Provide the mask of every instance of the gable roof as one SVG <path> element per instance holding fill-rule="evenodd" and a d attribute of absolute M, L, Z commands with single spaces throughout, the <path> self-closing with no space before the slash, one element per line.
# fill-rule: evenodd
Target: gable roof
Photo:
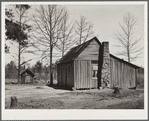
<path fill-rule="evenodd" d="M 90 41 L 85 42 L 82 44 L 70 49 L 59 61 L 58 64 L 63 63 L 69 62 L 76 59 L 81 52 L 94 40 L 100 45 L 101 45 L 101 44 L 97 38 L 95 37 L 89 40 Z"/>
<path fill-rule="evenodd" d="M 57 64 L 69 62 L 76 59 L 83 50 L 94 40 L 101 46 L 101 44 L 99 40 L 95 37 L 93 38 L 88 41 L 87 41 L 84 43 L 75 47 L 70 49 L 59 61 Z M 110 57 L 111 57 L 120 61 L 128 65 L 137 69 L 137 68 L 141 68 L 138 66 L 133 64 L 126 61 L 115 56 L 111 54 L 110 53 Z"/>
<path fill-rule="evenodd" d="M 111 57 L 120 61 L 128 65 L 137 69 L 137 68 L 141 68 L 138 66 L 133 64 L 126 61 L 115 56 L 111 54 L 110 53 L 110 57 Z"/>
<path fill-rule="evenodd" d="M 30 74 L 33 78 L 35 75 L 34 73 L 27 69 L 21 73 L 21 76 L 26 73 Z"/>

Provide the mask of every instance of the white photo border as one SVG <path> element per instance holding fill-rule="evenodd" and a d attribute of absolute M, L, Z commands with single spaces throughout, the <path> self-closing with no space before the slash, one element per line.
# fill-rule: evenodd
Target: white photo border
<path fill-rule="evenodd" d="M 97 2 L 93 1 L 95 2 L 2 2 L 1 5 L 1 21 L 2 19 L 1 24 L 2 29 L 1 34 L 2 39 L 1 40 L 1 68 L 1 73 L 2 77 L 1 82 L 1 88 L 2 90 L 1 95 L 2 102 L 1 107 L 2 112 L 1 117 L 2 115 L 2 120 L 52 120 L 66 120 L 64 119 L 71 120 L 94 120 L 121 120 L 119 119 L 126 120 L 132 120 L 138 119 L 136 120 L 147 119 L 148 117 L 148 13 L 148 9 L 147 2 L 143 1 L 119 2 Z M 76 110 L 78 109 L 68 109 L 70 110 L 64 109 L 59 109 L 61 110 L 55 109 L 48 109 L 50 110 L 44 109 L 21 109 L 13 110 L 15 109 L 8 110 L 10 109 L 5 109 L 5 70 L 4 72 L 5 64 L 5 50 L 4 52 L 5 38 L 5 5 L 7 5 L 8 4 L 34 4 L 32 5 L 41 4 L 56 4 L 61 5 L 59 4 L 68 5 L 74 5 L 72 4 L 79 5 L 140 5 L 140 4 L 144 5 L 144 61 L 145 77 L 144 92 L 145 98 L 144 109 L 140 110 L 134 109 L 136 110 L 125 110 L 127 109 L 122 110 L 118 110 L 114 109 L 114 110 L 105 109 L 99 110 L 101 109 L 92 109 L 88 110 L 82 109 Z"/>

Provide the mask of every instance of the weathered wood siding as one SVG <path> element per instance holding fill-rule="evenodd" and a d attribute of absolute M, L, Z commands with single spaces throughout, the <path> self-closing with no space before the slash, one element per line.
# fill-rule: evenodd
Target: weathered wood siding
<path fill-rule="evenodd" d="M 76 59 L 77 60 L 98 60 L 99 54 L 99 43 L 98 45 L 97 40 L 96 42 L 95 40 L 91 42 L 79 55 Z"/>
<path fill-rule="evenodd" d="M 93 88 L 97 88 L 97 80 L 92 79 L 92 66 L 91 61 L 87 60 L 89 61 L 84 60 L 78 61 L 80 60 L 76 60 L 75 62 L 74 60 L 74 87 L 77 89 L 86 89 Z"/>
<path fill-rule="evenodd" d="M 73 80 L 74 75 L 72 74 L 74 74 L 73 67 L 73 63 L 71 62 L 63 64 L 58 64 L 57 67 L 57 73 L 58 71 L 57 75 L 58 83 L 59 86 L 72 87 L 74 86 L 74 78 Z"/>
<path fill-rule="evenodd" d="M 121 88 L 125 89 L 133 87 L 137 86 L 136 85 L 136 69 L 127 64 L 120 61 L 114 58 L 110 57 L 110 65 L 111 81 L 111 88 L 113 88 L 115 86 L 119 86 Z"/>
<path fill-rule="evenodd" d="M 33 83 L 33 77 L 31 75 L 27 74 L 23 74 L 21 77 L 21 82 L 22 84 L 29 83 Z"/>

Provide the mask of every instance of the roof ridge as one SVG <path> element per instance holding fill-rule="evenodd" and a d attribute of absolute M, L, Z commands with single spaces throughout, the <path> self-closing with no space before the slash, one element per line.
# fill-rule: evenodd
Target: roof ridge
<path fill-rule="evenodd" d="M 136 67 L 136 68 L 140 68 L 140 67 L 136 65 L 126 61 L 120 58 L 119 58 L 116 56 L 110 53 L 110 56 L 112 56 L 117 59 L 119 59 L 119 60 L 124 62 L 128 64 Z"/>
<path fill-rule="evenodd" d="M 97 38 L 95 37 L 93 37 L 93 38 L 77 46 L 70 49 L 59 61 L 59 63 L 62 63 L 74 60 L 77 56 L 78 58 L 78 56 L 88 45 L 89 44 L 94 40 L 97 41 L 97 42 L 100 46 L 101 44 Z"/>

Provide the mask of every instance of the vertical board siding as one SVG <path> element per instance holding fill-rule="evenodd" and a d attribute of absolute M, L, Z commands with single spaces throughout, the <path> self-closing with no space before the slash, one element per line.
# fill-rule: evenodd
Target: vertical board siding
<path fill-rule="evenodd" d="M 99 51 L 99 47 L 100 47 L 98 43 L 97 44 L 97 40 L 96 42 L 95 40 L 91 42 L 79 55 L 76 59 L 77 60 L 98 60 Z"/>
<path fill-rule="evenodd" d="M 87 88 L 87 76 L 86 72 L 87 74 L 86 69 L 86 63 L 88 62 L 85 62 L 84 65 L 84 70 L 83 68 L 84 72 L 84 75 L 83 73 L 84 76 L 83 75 L 84 78 L 84 83 L 83 81 L 84 88 Z"/>
<path fill-rule="evenodd" d="M 90 78 L 91 85 L 88 86 L 91 88 L 93 88 L 92 83 L 92 68 L 91 61 L 89 61 L 89 71 L 88 69 Z"/>
<path fill-rule="evenodd" d="M 75 78 L 74 73 L 74 62 L 72 62 L 70 68 L 70 73 L 71 71 L 70 75 L 71 85 L 73 88 L 75 83 L 74 82 L 74 76 Z"/>
<path fill-rule="evenodd" d="M 58 84 L 64 86 L 66 86 L 64 85 L 74 87 L 77 89 L 89 88 L 93 88 L 97 86 L 96 81 L 92 80 L 92 65 L 91 61 L 94 60 L 98 61 L 99 55 L 99 48 L 100 48 L 99 44 L 96 40 L 92 40 L 87 46 L 85 46 L 84 50 L 78 52 L 79 54 L 76 58 L 75 56 L 75 60 L 71 59 L 72 64 L 66 60 L 66 63 L 59 63 L 57 68 L 59 72 L 58 76 L 57 74 Z M 69 78 L 69 74 L 67 71 L 68 79 L 66 76 L 66 70 L 68 71 L 69 66 L 67 65 L 71 65 L 71 75 Z M 74 51 L 76 51 L 80 48 L 76 48 L 78 49 Z M 67 81 L 65 85 L 65 83 L 66 79 Z M 61 73 L 61 69 L 62 67 L 62 71 Z"/>
<path fill-rule="evenodd" d="M 78 78 L 79 83 L 78 84 L 78 88 L 80 88 L 81 82 L 80 84 L 81 80 L 81 70 L 80 72 L 81 66 L 80 61 L 78 61 L 79 74 L 79 80 Z"/>
<path fill-rule="evenodd" d="M 93 88 L 97 88 L 97 81 L 93 80 L 92 79 L 92 68 L 91 61 L 81 60 L 82 61 L 76 60 L 74 62 L 74 74 L 75 78 L 74 79 L 75 85 L 74 85 L 76 89 L 82 89 Z"/>
<path fill-rule="evenodd" d="M 89 88 L 88 83 L 89 78 L 88 73 L 87 71 L 85 74 L 85 75 L 87 78 L 86 87 Z M 85 70 L 88 70 L 88 64 L 87 63 L 89 62 L 85 63 Z"/>
<path fill-rule="evenodd" d="M 60 86 L 73 87 L 74 85 L 74 77 L 73 79 L 74 75 L 73 64 L 72 62 L 64 64 L 59 64 L 57 67 L 58 75 L 57 73 L 58 85 Z"/>
<path fill-rule="evenodd" d="M 79 65 L 79 61 L 77 61 L 77 76 L 76 74 L 77 78 L 77 82 L 76 80 L 77 88 L 78 90 L 79 87 L 79 82 L 80 78 L 79 77 L 80 73 L 79 69 L 80 71 Z"/>
<path fill-rule="evenodd" d="M 74 75 L 74 87 L 76 88 L 77 87 L 76 82 L 77 78 L 76 74 L 77 76 L 77 68 L 76 70 L 77 66 L 75 62 L 73 62 L 74 67 L 73 65 Z"/>
<path fill-rule="evenodd" d="M 135 71 L 136 72 L 135 68 L 132 67 L 114 58 L 110 57 L 110 62 L 111 66 L 110 64 L 111 68 L 110 67 L 111 75 L 111 88 L 113 88 L 115 86 L 119 86 L 121 88 L 125 89 L 133 87 L 137 86 L 136 85 L 136 75 Z"/>

